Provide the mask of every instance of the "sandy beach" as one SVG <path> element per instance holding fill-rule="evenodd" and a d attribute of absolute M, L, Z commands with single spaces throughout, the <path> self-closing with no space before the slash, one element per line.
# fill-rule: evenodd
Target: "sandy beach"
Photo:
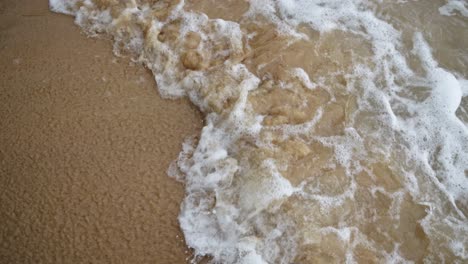
<path fill-rule="evenodd" d="M 220 263 L 224 264 L 395 263 L 468 263 L 468 104 L 467 7 L 462 0 L 411 1 L 327 0 L 48 0 L 2 0 L 0 10 L 0 263 Z M 161 98 L 187 98 L 179 101 Z"/>
<path fill-rule="evenodd" d="M 188 255 L 177 221 L 177 216 L 184 191 L 182 185 L 166 175 L 167 166 L 177 157 L 185 137 L 196 134 L 201 127 L 201 115 L 185 100 L 163 100 L 158 94 L 152 75 L 140 65 L 134 65 L 124 58 L 113 56 L 110 41 L 87 38 L 73 22 L 73 17 L 53 13 L 48 10 L 48 1 L 5 0 L 0 2 L 0 130 L 0 258 L 2 263 L 185 263 Z"/>

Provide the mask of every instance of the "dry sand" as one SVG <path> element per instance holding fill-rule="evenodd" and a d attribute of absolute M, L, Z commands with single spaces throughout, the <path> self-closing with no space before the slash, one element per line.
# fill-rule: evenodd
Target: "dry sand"
<path fill-rule="evenodd" d="M 131 65 L 128 60 L 114 58 L 109 41 L 86 38 L 74 24 L 72 17 L 49 13 L 47 0 L 1 0 L 0 5 L 0 201 L 0 263 L 185 263 L 187 254 L 177 220 L 180 202 L 183 196 L 183 186 L 165 175 L 171 160 L 176 158 L 184 138 L 197 133 L 201 126 L 201 117 L 187 101 L 170 101 L 159 98 L 152 75 L 142 67 Z"/>

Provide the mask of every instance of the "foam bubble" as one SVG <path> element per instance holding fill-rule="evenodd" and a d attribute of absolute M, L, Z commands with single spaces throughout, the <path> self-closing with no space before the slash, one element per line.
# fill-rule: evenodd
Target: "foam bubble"
<path fill-rule="evenodd" d="M 443 6 L 439 8 L 440 15 L 441 14 L 447 16 L 451 16 L 456 14 L 457 12 L 463 16 L 468 18 L 468 10 L 466 1 L 462 0 L 448 0 L 446 4 Z"/>
<path fill-rule="evenodd" d="M 55 12 L 71 15 L 74 15 L 73 6 L 75 6 L 78 1 L 79 0 L 62 1 L 64 0 L 49 0 L 49 5 L 51 10 Z"/>

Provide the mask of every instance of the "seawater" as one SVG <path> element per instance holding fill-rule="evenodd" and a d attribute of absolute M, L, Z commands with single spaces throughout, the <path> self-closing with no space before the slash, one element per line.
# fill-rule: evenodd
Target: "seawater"
<path fill-rule="evenodd" d="M 186 192 L 179 219 L 187 244 L 196 253 L 191 262 L 228 263 L 466 263 L 468 258 L 468 4 L 465 0 L 432 1 L 350 0 L 196 0 L 50 0 L 51 10 L 75 16 L 76 24 L 91 36 L 104 35 L 113 38 L 115 54 L 127 56 L 149 68 L 153 72 L 161 95 L 167 98 L 188 97 L 205 115 L 205 126 L 197 137 L 187 139 L 177 161 L 167 171 L 186 185 Z"/>

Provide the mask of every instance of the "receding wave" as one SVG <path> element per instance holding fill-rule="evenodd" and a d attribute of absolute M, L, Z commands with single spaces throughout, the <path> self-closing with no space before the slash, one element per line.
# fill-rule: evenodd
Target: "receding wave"
<path fill-rule="evenodd" d="M 194 249 L 193 262 L 236 263 L 462 263 L 468 260 L 468 59 L 467 2 L 458 0 L 441 1 L 287 0 L 218 1 L 148 0 L 50 0 L 51 10 L 75 16 L 76 23 L 91 36 L 106 36 L 113 39 L 115 54 L 127 56 L 149 68 L 153 73 L 162 96 L 168 98 L 187 97 L 205 114 L 205 126 L 197 137 L 187 139 L 177 161 L 168 170 L 169 174 L 185 184 L 187 192 L 178 217 L 188 246 Z"/>

